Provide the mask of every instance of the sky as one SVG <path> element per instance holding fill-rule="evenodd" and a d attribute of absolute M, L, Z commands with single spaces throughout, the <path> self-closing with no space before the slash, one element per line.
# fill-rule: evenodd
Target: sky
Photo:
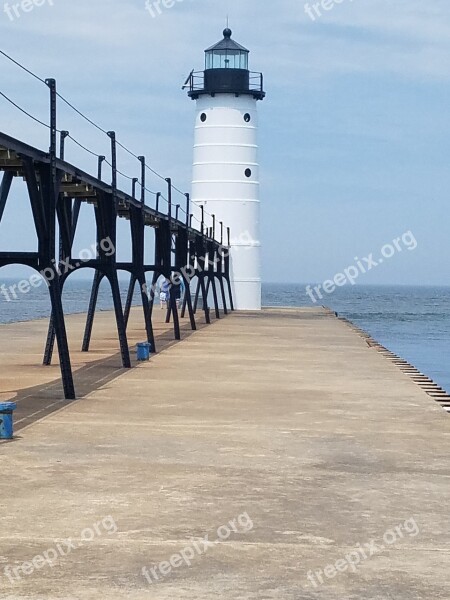
<path fill-rule="evenodd" d="M 191 69 L 203 69 L 203 50 L 221 39 L 228 12 L 234 39 L 250 49 L 251 70 L 264 72 L 267 98 L 259 103 L 263 264 L 264 282 L 322 282 L 371 255 L 377 258 L 383 248 L 409 231 L 417 242 L 413 250 L 398 241 L 394 255 L 363 275 L 358 283 L 450 285 L 449 197 L 450 115 L 450 4 L 447 0 L 324 0 L 309 17 L 303 0 L 169 0 L 151 15 L 143 0 L 40 0 L 26 13 L 20 4 L 11 18 L 0 2 L 0 48 L 44 78 L 56 77 L 59 92 L 105 129 L 117 131 L 118 139 L 185 191 L 190 190 L 195 105 L 181 88 Z M 35 250 L 36 241 L 23 184 L 17 181 L 0 227 L 0 250 Z M 47 88 L 0 56 L 0 90 L 38 118 L 48 120 Z M 10 106 L 0 96 L 0 130 L 44 150 L 48 148 L 48 131 Z M 98 154 L 108 154 L 109 139 L 61 104 L 57 124 Z M 89 247 L 96 238 L 89 207 L 84 205 L 74 250 Z M 96 159 L 68 142 L 66 159 L 91 173 L 96 173 Z M 119 260 L 130 259 L 129 236 L 126 223 L 119 223 Z M 119 152 L 119 168 L 128 175 L 139 176 L 139 165 L 123 152 Z M 1 270 L 0 278 L 24 274 L 21 266 Z M 157 192 L 162 182 L 150 176 L 147 186 Z M 120 180 L 121 188 L 129 190 L 129 181 Z"/>

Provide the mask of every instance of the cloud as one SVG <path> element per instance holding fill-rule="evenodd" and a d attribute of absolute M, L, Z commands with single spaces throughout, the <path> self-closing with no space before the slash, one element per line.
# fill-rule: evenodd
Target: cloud
<path fill-rule="evenodd" d="M 280 212 L 291 215 L 291 222 L 282 237 L 267 235 L 267 271 L 278 270 L 277 247 L 289 237 L 297 241 L 305 209 L 309 220 L 321 228 L 321 213 L 313 213 L 317 204 L 327 199 L 327 211 L 342 204 L 373 202 L 381 186 L 383 201 L 407 205 L 412 197 L 418 210 L 427 203 L 426 190 L 445 190 L 448 178 L 438 157 L 449 153 L 445 144 L 450 127 L 446 111 L 450 70 L 450 3 L 446 0 L 344 0 L 314 22 L 304 13 L 304 0 L 228 0 L 234 38 L 251 49 L 251 69 L 264 71 L 268 97 L 260 106 L 264 221 L 266 230 L 279 218 Z M 1 47 L 43 77 L 56 77 L 59 91 L 103 128 L 117 130 L 118 138 L 137 154 L 145 154 L 150 164 L 165 176 L 172 176 L 180 188 L 189 191 L 191 175 L 194 105 L 180 89 L 189 71 L 203 67 L 203 50 L 221 37 L 226 11 L 222 0 L 183 0 L 153 19 L 145 8 L 144 0 L 54 0 L 54 6 L 44 5 L 12 22 L 0 12 Z M 48 119 L 48 91 L 40 84 L 0 57 L 1 89 L 39 118 Z M 0 129 L 41 148 L 48 148 L 48 132 L 0 100 Z M 58 125 L 98 153 L 109 154 L 109 140 L 60 103 Z M 95 174 L 96 159 L 68 142 L 68 160 Z M 119 152 L 120 170 L 137 177 L 140 166 L 124 153 Z M 18 237 L 2 228 L 2 250 Z M 340 244 L 351 255 L 351 235 L 347 232 Z M 306 246 L 315 229 L 311 226 L 301 232 Z M 149 176 L 148 187 L 158 189 L 162 182 Z M 311 259 L 311 270 L 319 265 Z M 129 181 L 120 182 L 128 190 Z"/>
<path fill-rule="evenodd" d="M 322 17 L 314 22 L 305 14 L 298 14 L 293 24 L 298 31 L 291 30 L 290 44 L 297 37 L 303 48 L 298 61 L 305 66 L 305 70 L 324 76 L 334 73 L 339 75 L 347 73 L 370 73 L 381 74 L 392 73 L 411 80 L 421 80 L 425 78 L 448 81 L 450 61 L 450 5 L 444 0 L 438 0 L 432 3 L 421 0 L 343 0 L 342 4 L 337 5 L 329 12 L 323 11 Z"/>

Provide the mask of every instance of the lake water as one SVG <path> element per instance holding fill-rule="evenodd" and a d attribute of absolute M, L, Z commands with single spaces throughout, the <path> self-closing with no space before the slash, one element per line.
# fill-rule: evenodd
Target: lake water
<path fill-rule="evenodd" d="M 431 377 L 445 389 L 450 392 L 450 287 L 371 286 L 346 286 L 325 297 L 320 302 L 347 318 L 366 331 L 375 339 Z M 264 286 L 264 305 L 313 306 L 312 301 L 306 293 L 304 285 L 269 285 Z"/>

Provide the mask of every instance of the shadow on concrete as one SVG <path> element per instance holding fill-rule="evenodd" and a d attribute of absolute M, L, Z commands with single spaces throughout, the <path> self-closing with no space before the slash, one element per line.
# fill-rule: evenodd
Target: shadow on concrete
<path fill-rule="evenodd" d="M 84 398 L 94 391 L 130 371 L 121 367 L 121 356 L 119 351 L 108 357 L 89 362 L 80 368 L 74 368 L 74 381 L 78 399 L 72 401 L 64 399 L 62 383 L 60 377 L 52 382 L 22 389 L 9 391 L 15 394 L 14 400 L 17 404 L 17 408 L 14 414 L 15 434 L 30 425 Z M 173 339 L 173 330 L 159 332 L 155 331 L 155 340 L 158 353 L 168 349 L 179 342 Z M 182 341 L 197 333 L 192 331 L 188 320 L 180 321 Z M 197 332 L 207 327 L 206 323 L 197 323 Z M 132 369 L 139 363 L 134 358 Z"/>

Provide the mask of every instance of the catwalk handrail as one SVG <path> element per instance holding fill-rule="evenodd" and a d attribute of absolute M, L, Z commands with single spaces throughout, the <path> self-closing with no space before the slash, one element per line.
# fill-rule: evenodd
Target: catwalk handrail
<path fill-rule="evenodd" d="M 27 144 L 0 131 L 0 147 L 14 152 L 20 155 L 27 156 L 38 162 L 45 164 L 50 164 L 51 160 L 50 154 Z M 98 190 L 112 195 L 112 186 L 66 161 L 56 158 L 56 165 L 57 169 L 66 174 L 72 176 L 86 184 Z M 155 209 L 142 202 L 126 192 L 118 189 L 116 191 L 116 197 L 120 202 L 124 202 L 136 208 L 142 208 L 145 215 L 152 216 L 159 219 L 168 220 L 170 215 L 159 210 L 159 206 Z M 214 241 L 213 237 L 208 235 L 212 228 L 196 228 L 191 226 L 191 219 L 189 219 L 189 224 L 187 228 L 190 233 L 203 233 L 206 240 Z M 185 222 L 172 216 L 171 222 L 182 227 L 187 227 Z M 192 213 L 188 213 L 192 217 Z"/>
<path fill-rule="evenodd" d="M 57 100 L 62 101 L 92 126 L 110 138 L 110 132 L 114 134 L 115 142 L 113 152 L 119 147 L 135 159 L 141 162 L 142 167 L 140 184 L 142 189 L 141 200 L 144 200 L 146 191 L 157 197 L 158 193 L 148 189 L 145 185 L 145 170 L 148 170 L 159 179 L 166 182 L 170 179 L 171 187 L 169 196 L 173 190 L 186 198 L 186 193 L 176 186 L 172 178 L 167 178 L 146 163 L 145 157 L 139 156 L 131 150 L 118 139 L 116 139 L 115 132 L 111 132 L 102 127 L 56 90 L 56 79 L 44 79 L 4 51 L 0 49 L 0 54 L 16 66 L 50 89 L 50 105 L 53 107 L 50 112 L 50 125 L 44 122 L 28 112 L 4 93 L 0 91 L 1 96 L 17 109 L 34 121 L 51 130 L 51 144 L 54 148 L 54 152 L 56 156 L 56 133 L 60 133 L 60 158 L 63 158 L 65 139 L 68 138 L 85 151 L 99 159 L 100 170 L 102 161 L 113 167 L 112 161 L 107 161 L 106 157 L 91 150 L 72 136 L 69 131 L 58 129 L 56 125 Z M 112 176 L 114 181 L 118 174 L 133 182 L 139 182 L 139 178 L 127 175 L 122 172 L 115 166 Z M 212 218 L 211 214 L 205 210 L 204 214 Z M 159 196 L 168 202 L 160 192 Z M 186 223 L 190 216 L 186 213 Z"/>

